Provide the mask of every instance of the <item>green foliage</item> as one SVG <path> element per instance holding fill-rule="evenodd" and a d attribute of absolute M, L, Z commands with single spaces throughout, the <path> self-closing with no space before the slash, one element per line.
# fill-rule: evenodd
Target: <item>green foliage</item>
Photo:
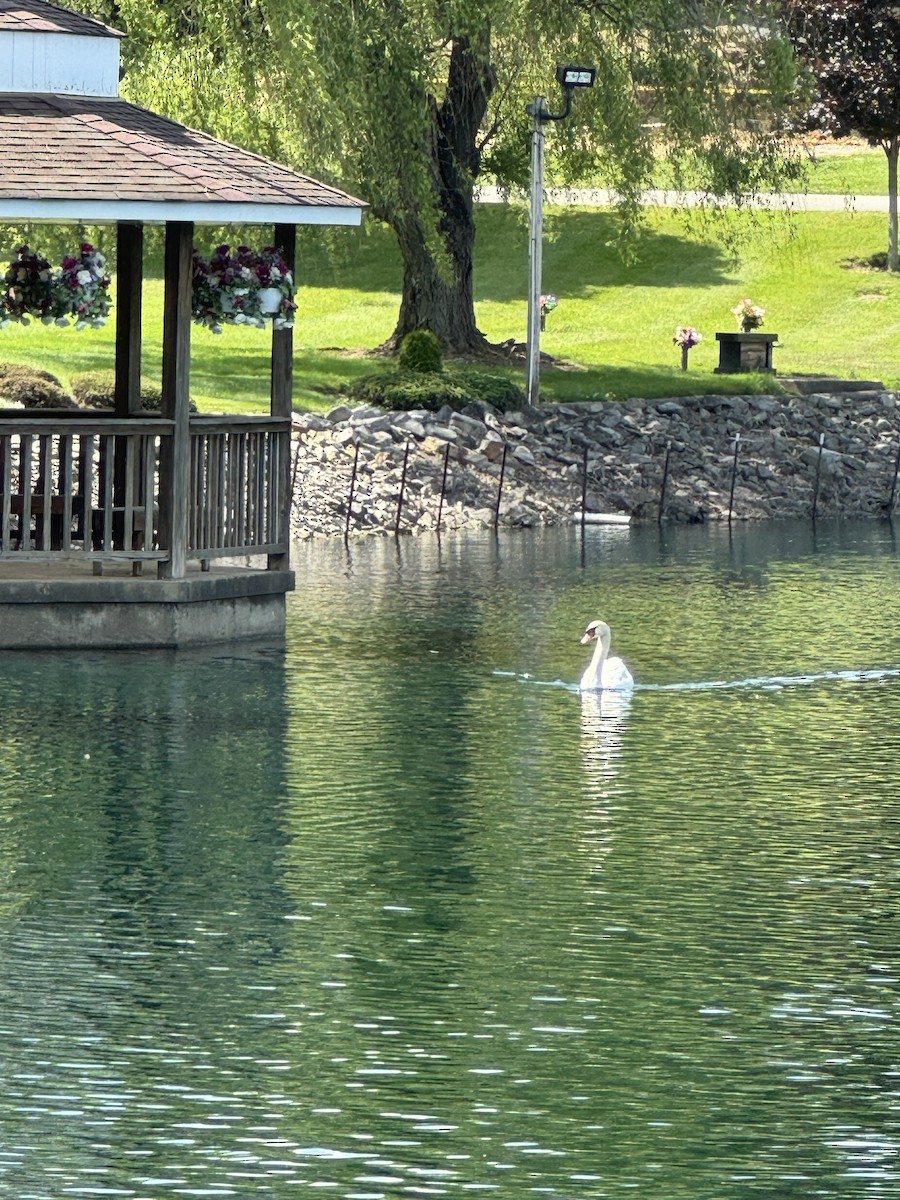
<path fill-rule="evenodd" d="M 519 187 L 528 178 L 528 101 L 544 93 L 557 111 L 562 101 L 551 74 L 553 62 L 584 61 L 599 66 L 596 88 L 578 94 L 571 119 L 548 127 L 550 177 L 571 184 L 602 166 L 619 196 L 619 213 L 627 231 L 642 223 L 641 191 L 651 180 L 660 152 L 670 155 L 677 171 L 693 171 L 713 194 L 742 194 L 788 178 L 770 117 L 794 87 L 793 60 L 766 3 L 716 5 L 714 15 L 694 0 L 633 0 L 625 4 L 536 0 L 355 0 L 213 0 L 185 6 L 181 0 L 74 0 L 76 5 L 127 30 L 125 95 L 330 180 L 363 196 L 396 234 L 403 259 L 404 288 L 395 337 L 427 325 L 446 347 L 479 348 L 471 285 L 474 235 L 472 186 L 489 171 L 503 184 Z"/>
<path fill-rule="evenodd" d="M 456 367 L 440 373 L 387 369 L 361 377 L 345 388 L 348 398 L 393 410 L 423 409 L 436 412 L 446 405 L 458 411 L 475 402 L 487 404 L 501 412 L 520 406 L 524 401 L 523 389 L 508 377 L 463 367 Z"/>
<path fill-rule="evenodd" d="M 428 329 L 411 330 L 403 339 L 398 356 L 398 365 L 401 370 L 433 374 L 440 373 L 442 366 L 442 356 L 440 343 L 435 335 Z"/>

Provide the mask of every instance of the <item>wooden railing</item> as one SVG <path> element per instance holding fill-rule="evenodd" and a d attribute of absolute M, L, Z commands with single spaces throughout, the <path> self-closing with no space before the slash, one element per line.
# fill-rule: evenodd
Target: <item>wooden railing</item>
<path fill-rule="evenodd" d="M 290 421 L 265 417 L 191 417 L 191 434 L 188 557 L 203 558 L 260 554 L 287 554 L 289 536 L 287 507 Z"/>
<path fill-rule="evenodd" d="M 86 555 L 95 558 L 159 559 L 166 556 L 155 544 L 154 516 L 157 501 L 160 440 L 171 433 L 171 422 L 158 419 L 124 420 L 72 413 L 37 416 L 30 414 L 0 414 L 0 558 L 48 560 L 59 556 Z"/>
<path fill-rule="evenodd" d="M 167 560 L 170 548 L 160 544 L 160 511 L 167 498 L 160 495 L 160 448 L 164 439 L 173 436 L 174 422 L 155 417 L 115 418 L 72 412 L 37 415 L 30 413 L 0 413 L 0 558 L 49 560 L 83 554 L 95 559 Z M 289 542 L 288 462 L 291 421 L 265 417 L 190 417 L 187 558 L 202 559 L 253 555 L 286 556 Z"/>

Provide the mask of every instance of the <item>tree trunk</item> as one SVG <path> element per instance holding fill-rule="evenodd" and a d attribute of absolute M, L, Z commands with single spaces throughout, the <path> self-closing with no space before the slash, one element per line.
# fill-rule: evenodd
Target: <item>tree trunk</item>
<path fill-rule="evenodd" d="M 888 269 L 892 271 L 900 271 L 900 254 L 898 254 L 898 157 L 900 157 L 900 136 L 895 136 L 883 144 L 888 160 L 889 227 L 888 232 L 888 256 L 887 261 Z"/>
<path fill-rule="evenodd" d="M 425 227 L 412 204 L 392 223 L 398 238 L 404 270 L 402 303 L 392 341 L 395 349 L 408 331 L 428 327 L 448 351 L 456 353 L 480 353 L 489 346 L 474 321 L 473 260 L 475 237 L 473 187 L 480 168 L 479 132 L 495 82 L 490 62 L 490 30 L 486 26 L 479 36 L 454 38 L 450 54 L 446 90 L 441 104 L 433 100 L 426 150 L 430 160 L 432 195 L 439 214 L 438 228 L 444 251 L 443 263 L 427 238 Z"/>

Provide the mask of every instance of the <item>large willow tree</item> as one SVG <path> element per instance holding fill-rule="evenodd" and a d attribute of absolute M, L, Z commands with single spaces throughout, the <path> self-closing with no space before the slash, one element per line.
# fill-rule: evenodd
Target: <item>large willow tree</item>
<path fill-rule="evenodd" d="M 791 52 L 766 19 L 769 6 L 753 1 L 740 5 L 689 0 L 200 0 L 80 0 L 80 7 L 128 31 L 126 93 L 132 98 L 335 181 L 364 198 L 397 235 L 404 268 L 403 294 L 394 340 L 414 328 L 429 327 L 451 351 L 477 352 L 487 348 L 475 322 L 473 291 L 473 191 L 479 180 L 515 187 L 527 183 L 530 123 L 525 105 L 540 93 L 558 108 L 554 65 L 574 61 L 598 66 L 596 89 L 579 95 L 572 119 L 551 129 L 553 159 L 559 180 L 574 184 L 597 170 L 618 191 L 625 223 L 639 219 L 638 197 L 661 153 L 669 157 L 675 176 L 716 195 L 741 196 L 779 180 L 783 164 L 765 114 L 778 109 L 794 81 Z"/>

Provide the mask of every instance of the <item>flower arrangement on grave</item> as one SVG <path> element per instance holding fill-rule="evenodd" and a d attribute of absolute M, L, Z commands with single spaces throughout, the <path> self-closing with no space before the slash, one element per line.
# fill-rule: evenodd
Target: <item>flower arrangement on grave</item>
<path fill-rule="evenodd" d="M 109 291 L 110 276 L 106 268 L 106 258 L 91 244 L 85 241 L 80 247 L 79 256 L 64 256 L 59 273 L 54 279 L 54 291 L 66 314 L 74 317 L 76 329 L 99 328 L 105 326 L 111 307 Z"/>
<path fill-rule="evenodd" d="M 539 298 L 540 322 L 540 327 L 542 331 L 545 329 L 546 318 L 549 313 L 558 307 L 559 302 L 557 297 L 553 293 L 541 294 Z"/>
<path fill-rule="evenodd" d="M 66 256 L 60 268 L 54 270 L 44 256 L 24 245 L 18 248 L 3 277 L 3 293 L 0 297 L 0 327 L 7 327 L 12 320 L 27 325 L 33 316 L 46 324 L 67 326 L 74 317 L 76 329 L 97 328 L 104 326 L 111 307 L 109 292 L 110 278 L 106 271 L 105 258 L 89 243 L 82 243 L 78 256 Z"/>
<path fill-rule="evenodd" d="M 742 299 L 731 311 L 738 321 L 739 329 L 743 332 L 750 332 L 762 326 L 765 310 L 752 303 L 751 299 Z"/>
<path fill-rule="evenodd" d="M 682 370 L 687 370 L 689 351 L 702 340 L 702 334 L 693 326 L 678 326 L 672 342 L 681 349 L 681 364 Z"/>
<path fill-rule="evenodd" d="M 193 258 L 193 289 L 192 312 L 194 321 L 220 334 L 225 324 L 263 327 L 267 318 L 271 319 L 276 329 L 293 327 L 295 308 L 293 275 L 277 247 L 268 246 L 257 252 L 246 246 L 238 246 L 233 252 L 229 245 L 220 245 L 208 260 L 195 252 Z"/>

